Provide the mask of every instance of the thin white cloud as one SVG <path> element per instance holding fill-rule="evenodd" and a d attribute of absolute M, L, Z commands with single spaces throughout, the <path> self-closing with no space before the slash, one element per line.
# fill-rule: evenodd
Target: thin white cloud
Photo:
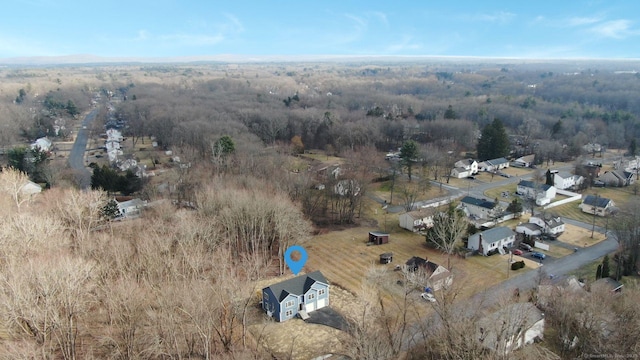
<path fill-rule="evenodd" d="M 241 21 L 235 16 L 231 14 L 225 12 L 224 16 L 229 20 L 230 24 L 227 24 L 223 25 L 223 27 L 237 33 L 242 32 L 245 30 L 245 29 Z"/>
<path fill-rule="evenodd" d="M 470 14 L 462 15 L 462 20 L 469 21 L 480 22 L 503 23 L 507 23 L 512 21 L 516 16 L 517 14 L 506 11 L 499 11 L 492 13 L 482 13 Z"/>
<path fill-rule="evenodd" d="M 375 11 L 370 13 L 372 17 L 376 18 L 379 22 L 386 26 L 389 26 L 389 22 L 386 14 L 382 12 Z"/>
<path fill-rule="evenodd" d="M 572 17 L 566 20 L 566 25 L 567 25 L 571 27 L 581 26 L 594 24 L 599 22 L 602 21 L 602 17 Z"/>
<path fill-rule="evenodd" d="M 589 31 L 597 36 L 602 38 L 623 39 L 631 36 L 635 36 L 640 35 L 640 31 L 632 28 L 632 23 L 630 20 L 622 19 L 613 20 L 600 23 L 590 28 Z"/>

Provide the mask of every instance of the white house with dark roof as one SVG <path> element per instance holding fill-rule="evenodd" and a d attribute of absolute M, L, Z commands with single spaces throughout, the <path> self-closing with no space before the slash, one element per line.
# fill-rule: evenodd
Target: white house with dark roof
<path fill-rule="evenodd" d="M 483 171 L 490 172 L 501 170 L 509 167 L 509 162 L 506 158 L 502 157 L 500 158 L 499 158 L 488 160 L 481 162 L 478 166 L 479 170 Z"/>
<path fill-rule="evenodd" d="M 294 317 L 299 314 L 304 317 L 311 312 L 325 307 L 329 305 L 329 285 L 323 274 L 319 270 L 314 272 L 292 278 L 263 288 L 262 293 L 262 307 L 265 312 L 279 322 L 285 321 Z"/>
<path fill-rule="evenodd" d="M 583 198 L 582 203 L 578 206 L 584 212 L 590 214 L 594 214 L 600 216 L 604 216 L 608 215 L 615 206 L 615 203 L 610 199 L 598 196 L 588 195 Z"/>
<path fill-rule="evenodd" d="M 489 252 L 496 251 L 500 253 L 506 253 L 505 248 L 511 247 L 515 241 L 515 234 L 509 227 L 496 227 L 469 236 L 467 248 L 471 250 L 476 250 L 486 256 Z"/>
<path fill-rule="evenodd" d="M 551 202 L 555 198 L 556 194 L 556 188 L 552 186 L 545 184 L 536 184 L 535 182 L 526 180 L 521 180 L 517 185 L 516 193 L 525 197 L 529 199 L 535 199 L 537 206 L 545 205 Z"/>
<path fill-rule="evenodd" d="M 494 201 L 487 200 L 470 196 L 465 196 L 461 201 L 459 206 L 461 210 L 463 210 L 467 216 L 476 219 L 490 219 L 494 218 L 498 216 L 502 213 L 502 208 L 500 207 L 498 202 Z"/>

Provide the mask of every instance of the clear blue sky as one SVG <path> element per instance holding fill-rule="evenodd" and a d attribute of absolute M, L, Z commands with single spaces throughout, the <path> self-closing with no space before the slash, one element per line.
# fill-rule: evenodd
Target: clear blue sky
<path fill-rule="evenodd" d="M 569 0 L 507 1 L 473 0 L 462 1 L 384 0 L 353 1 L 347 0 L 302 1 L 130 0 L 85 1 L 71 0 L 14 0 L 4 2 L 0 9 L 0 58 L 30 56 L 53 56 L 83 54 L 113 57 L 155 57 L 233 54 L 238 55 L 412 55 L 544 58 L 640 58 L 640 1 L 595 1 Z"/>

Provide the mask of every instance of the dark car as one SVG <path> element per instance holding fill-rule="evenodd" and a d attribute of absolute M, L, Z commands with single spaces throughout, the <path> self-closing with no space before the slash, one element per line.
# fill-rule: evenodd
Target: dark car
<path fill-rule="evenodd" d="M 544 260 L 546 256 L 545 254 L 538 252 L 533 252 L 531 255 L 531 257 L 536 258 L 542 260 Z"/>

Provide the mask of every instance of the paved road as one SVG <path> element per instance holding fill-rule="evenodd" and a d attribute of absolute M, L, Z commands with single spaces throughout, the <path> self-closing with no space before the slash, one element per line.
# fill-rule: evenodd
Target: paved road
<path fill-rule="evenodd" d="M 86 167 L 84 163 L 84 153 L 85 153 L 90 131 L 89 129 L 91 124 L 95 119 L 99 109 L 94 109 L 86 116 L 82 122 L 82 125 L 77 134 L 76 139 L 70 153 L 68 161 L 71 167 L 78 172 L 77 179 L 81 189 L 86 189 L 90 187 L 91 181 L 91 172 Z"/>

